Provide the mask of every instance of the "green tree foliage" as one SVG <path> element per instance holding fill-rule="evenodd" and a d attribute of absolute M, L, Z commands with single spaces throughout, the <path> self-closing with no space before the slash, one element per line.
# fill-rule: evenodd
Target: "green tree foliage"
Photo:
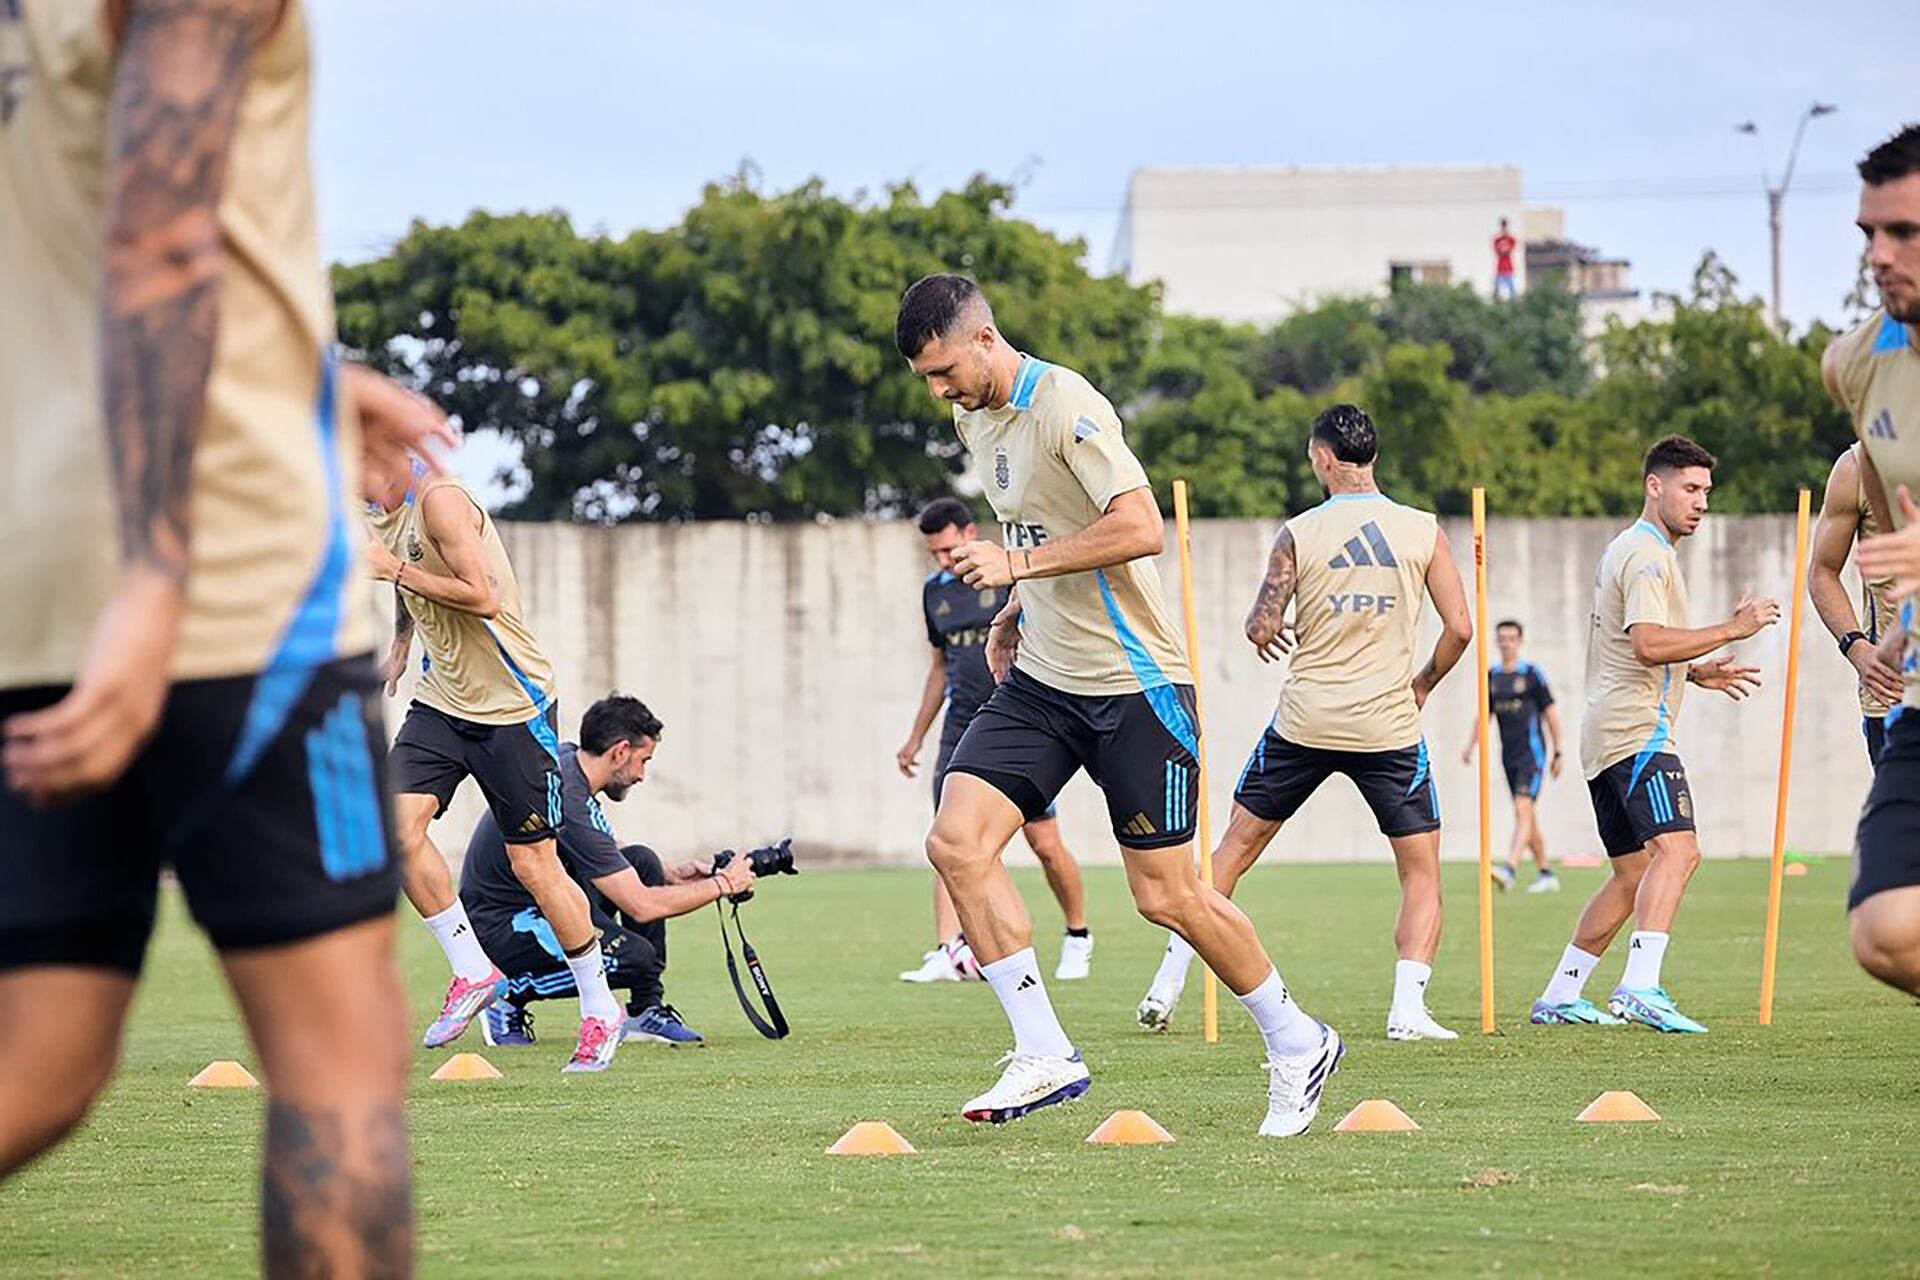
<path fill-rule="evenodd" d="M 963 270 L 986 283 L 1002 328 L 1020 347 L 1081 370 L 1114 401 L 1165 503 L 1175 476 L 1190 480 L 1197 515 L 1275 517 L 1319 501 L 1304 449 L 1314 414 L 1340 399 L 1365 405 L 1382 428 L 1381 483 L 1398 498 L 1459 515 L 1478 483 L 1505 514 L 1624 515 L 1639 505 L 1638 458 L 1659 435 L 1686 433 L 1720 455 L 1715 508 L 1733 512 L 1789 509 L 1796 485 L 1817 486 L 1852 434 L 1821 388 L 1818 357 L 1832 335 L 1822 327 L 1793 342 L 1768 329 L 1763 308 L 1708 254 L 1687 295 L 1665 299 L 1657 319 L 1585 335 L 1577 300 L 1550 286 L 1498 305 L 1464 287 L 1408 286 L 1378 298 L 1330 298 L 1265 330 L 1160 313 L 1158 291 L 1087 273 L 1082 248 L 1010 216 L 1010 188 L 982 179 L 928 201 L 904 185 L 875 201 L 834 198 L 818 182 L 767 195 L 745 174 L 711 187 L 677 227 L 625 236 L 580 235 L 562 214 L 474 215 L 458 226 L 415 225 L 386 257 L 334 271 L 342 336 L 376 363 L 409 377 L 475 431 L 494 430 L 523 446 L 520 494 L 502 513 L 519 518 L 599 520 L 899 514 L 953 487 L 964 465 L 947 409 L 932 400 L 892 347 L 894 312 L 904 286 L 929 271 Z"/>

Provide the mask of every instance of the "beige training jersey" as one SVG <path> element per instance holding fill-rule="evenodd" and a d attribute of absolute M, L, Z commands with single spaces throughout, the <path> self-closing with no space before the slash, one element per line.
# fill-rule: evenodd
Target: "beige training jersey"
<path fill-rule="evenodd" d="M 1589 780 L 1623 759 L 1678 751 L 1675 732 L 1689 665 L 1684 662 L 1648 667 L 1634 655 L 1629 630 L 1642 622 L 1677 628 L 1687 627 L 1687 592 L 1672 544 L 1663 532 L 1644 518 L 1612 540 L 1598 564 L 1588 640 L 1586 668 L 1587 703 L 1581 729 L 1581 756 L 1584 776 Z"/>
<path fill-rule="evenodd" d="M 1378 752 L 1410 748 L 1422 740 L 1419 712 L 1412 690 L 1417 632 L 1426 592 L 1425 578 L 1438 540 L 1438 524 L 1434 514 L 1396 504 L 1380 493 L 1334 495 L 1321 505 L 1289 520 L 1296 570 L 1294 625 L 1297 639 L 1273 721 L 1275 732 L 1299 745 L 1337 751 Z"/>
<path fill-rule="evenodd" d="M 1834 367 L 1842 405 L 1850 415 L 1856 435 L 1875 465 L 1892 506 L 1890 516 L 1898 528 L 1903 522 L 1895 495 L 1903 483 L 1920 494 L 1920 333 L 1878 309 L 1862 324 L 1834 341 Z M 1899 605 L 1898 617 L 1907 630 L 1904 707 L 1920 709 L 1920 621 L 1912 599 Z"/>
<path fill-rule="evenodd" d="M 1123 439 L 1121 424 L 1110 403 L 1078 373 L 1023 356 L 1008 404 L 999 409 L 955 410 L 955 427 L 970 456 L 975 474 L 1002 525 L 1004 545 L 1017 551 L 1080 531 L 1095 522 L 1117 495 L 1149 486 L 1149 479 Z M 1183 649 L 1168 617 L 1154 561 L 1143 559 L 1095 571 L 1020 580 L 1018 590 L 1022 613 L 1017 667 L 1041 683 L 1070 694 L 1096 696 L 1127 694 L 1161 686 L 1192 684 Z"/>
<path fill-rule="evenodd" d="M 218 218 L 226 258 L 219 281 L 219 327 L 191 477 L 191 540 L 186 614 L 173 665 L 175 678 L 198 679 L 304 667 L 370 648 L 375 636 L 368 592 L 353 568 L 352 494 L 359 458 L 357 426 L 335 389 L 331 304 L 321 265 L 308 160 L 309 31 L 296 1 L 253 55 L 239 108 Z M 118 526 L 100 383 L 107 116 L 116 49 L 105 0 L 0 0 L 0 547 L 0 687 L 66 683 L 74 676 L 86 640 L 117 579 Z"/>
<path fill-rule="evenodd" d="M 408 590 L 403 583 L 399 594 L 414 623 L 425 654 L 425 672 L 413 695 L 419 702 L 465 721 L 493 725 L 522 723 L 543 712 L 553 699 L 553 670 L 524 623 L 518 584 L 493 521 L 482 505 L 457 480 L 442 477 L 422 480 L 393 513 L 370 507 L 367 522 L 397 559 L 437 576 L 455 576 L 424 527 L 425 495 L 443 490 L 457 491 L 474 511 L 500 605 L 495 618 L 487 619 L 433 602 Z"/>

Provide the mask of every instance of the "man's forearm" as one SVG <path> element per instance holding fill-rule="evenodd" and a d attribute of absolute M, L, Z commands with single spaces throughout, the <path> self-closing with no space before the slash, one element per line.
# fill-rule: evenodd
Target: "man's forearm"
<path fill-rule="evenodd" d="M 1837 642 L 1852 631 L 1861 630 L 1858 616 L 1849 593 L 1841 582 L 1838 572 L 1823 564 L 1816 564 L 1810 568 L 1808 582 L 1809 597 L 1822 622 Z"/>
<path fill-rule="evenodd" d="M 945 673 L 943 664 L 937 664 L 931 667 L 924 685 L 921 701 L 917 710 L 910 737 L 916 740 L 924 738 L 945 700 Z"/>
<path fill-rule="evenodd" d="M 1427 663 L 1416 678 L 1415 683 L 1431 690 L 1455 667 L 1467 648 L 1467 641 L 1461 639 L 1450 630 L 1443 630 Z"/>
<path fill-rule="evenodd" d="M 1108 511 L 1082 530 L 1032 548 L 1008 548 L 1014 580 L 1060 576 L 1115 566 L 1157 554 L 1162 545 L 1161 526 L 1156 518 L 1144 518 L 1134 505 L 1121 509 Z"/>
<path fill-rule="evenodd" d="M 1635 655 L 1644 666 L 1658 666 L 1691 661 L 1708 655 L 1740 638 L 1730 621 L 1703 628 L 1676 628 L 1644 623 L 1632 628 L 1632 638 Z"/>
<path fill-rule="evenodd" d="M 594 882 L 595 886 L 627 919 L 643 923 L 688 914 L 718 900 L 722 893 L 718 880 L 709 878 L 683 883 L 649 887 L 630 869 L 626 872 L 598 878 Z"/>
<path fill-rule="evenodd" d="M 395 582 L 396 587 L 443 606 L 481 617 L 492 617 L 498 610 L 498 595 L 486 585 L 474 585 L 461 578 L 430 573 L 411 563 L 402 564 Z"/>
<path fill-rule="evenodd" d="M 394 593 L 394 615 L 393 644 L 396 649 L 404 648 L 410 649 L 415 629 L 415 621 L 405 602 L 404 596 L 396 586 Z"/>

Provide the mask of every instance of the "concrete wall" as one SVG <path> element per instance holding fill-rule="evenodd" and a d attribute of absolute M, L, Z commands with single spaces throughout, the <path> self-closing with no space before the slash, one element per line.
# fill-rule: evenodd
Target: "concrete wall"
<path fill-rule="evenodd" d="M 917 603 L 927 561 L 911 524 L 844 523 L 790 527 L 714 524 L 606 529 L 529 524 L 503 528 L 530 608 L 530 622 L 559 671 L 563 735 L 571 737 L 585 705 L 612 688 L 642 696 L 667 724 L 649 781 L 609 811 L 620 833 L 681 857 L 791 833 L 808 859 L 916 863 L 931 807 L 927 781 L 901 779 L 892 760 L 911 723 L 928 656 Z M 1621 521 L 1493 521 L 1489 531 L 1490 619 L 1515 614 L 1528 624 L 1528 655 L 1547 672 L 1564 711 L 1569 766 L 1540 802 L 1555 853 L 1598 851 L 1589 804 L 1576 759 L 1584 645 L 1594 564 Z M 1223 829 L 1235 776 L 1269 716 L 1282 672 L 1256 660 L 1239 633 L 1275 526 L 1265 521 L 1212 521 L 1195 526 L 1194 548 L 1214 834 Z M 1709 856 L 1762 854 L 1770 848 L 1786 647 L 1785 624 L 1739 648 L 1764 670 L 1765 689 L 1744 704 L 1689 688 L 1677 730 Z M 1846 851 L 1869 778 L 1850 672 L 1809 609 L 1805 627 L 1789 846 L 1810 851 Z M 1792 521 L 1786 518 L 1714 517 L 1681 549 L 1697 622 L 1723 617 L 1744 588 L 1785 597 L 1791 588 Z M 1442 793 L 1446 857 L 1476 856 L 1476 771 L 1460 763 L 1476 696 L 1471 652 L 1430 701 L 1425 718 Z M 1281 834 L 1269 857 L 1335 861 L 1383 859 L 1387 849 L 1351 786 L 1334 779 Z M 1116 860 L 1099 793 L 1081 776 L 1060 798 L 1069 845 L 1087 861 Z M 479 804 L 469 783 L 435 836 L 457 858 Z M 1495 774 L 1494 845 L 1503 849 L 1509 829 L 1504 785 Z M 1447 530 L 1470 576 L 1471 531 L 1454 522 Z M 1178 565 L 1170 551 L 1160 565 L 1170 600 L 1179 601 Z"/>
<path fill-rule="evenodd" d="M 1455 283 L 1469 283 L 1483 296 L 1491 291 L 1495 262 L 1491 243 L 1504 216 L 1518 241 L 1525 226 L 1521 171 L 1511 166 L 1380 166 L 1328 168 L 1200 168 L 1136 170 L 1130 180 L 1115 256 L 1117 268 L 1133 281 L 1163 280 L 1169 311 L 1267 324 L 1326 295 L 1374 295 L 1387 290 L 1390 263 L 1445 262 Z M 1518 284 L 1524 289 L 1524 255 L 1515 249 Z"/>

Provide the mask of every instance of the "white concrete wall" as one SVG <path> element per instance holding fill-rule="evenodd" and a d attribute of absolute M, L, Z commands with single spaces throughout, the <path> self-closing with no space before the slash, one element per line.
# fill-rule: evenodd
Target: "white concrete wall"
<path fill-rule="evenodd" d="M 1209 168 L 1136 170 L 1130 180 L 1116 260 L 1132 282 L 1164 281 L 1169 311 L 1267 324 L 1328 295 L 1376 295 L 1387 288 L 1390 261 L 1449 261 L 1454 283 L 1467 282 L 1482 294 L 1490 294 L 1495 263 L 1491 243 L 1504 216 L 1518 242 L 1526 225 L 1521 172 L 1512 166 L 1385 166 L 1328 168 Z M 1515 246 L 1516 283 L 1524 289 L 1524 254 Z"/>
<path fill-rule="evenodd" d="M 649 781 L 608 811 L 621 834 L 682 857 L 789 833 L 809 860 L 915 863 L 931 811 L 927 781 L 901 779 L 892 759 L 911 722 L 928 656 L 917 602 L 927 562 L 911 524 L 846 523 L 783 527 L 723 523 L 611 529 L 526 524 L 503 527 L 538 635 L 558 668 L 563 736 L 571 737 L 586 705 L 612 688 L 643 697 L 667 725 Z M 1492 521 L 1489 534 L 1490 620 L 1516 614 L 1528 625 L 1528 655 L 1550 675 L 1569 737 L 1567 772 L 1542 795 L 1542 812 L 1555 853 L 1599 851 L 1576 756 L 1584 645 L 1594 566 L 1618 521 Z M 1209 741 L 1213 832 L 1223 829 L 1235 777 L 1269 715 L 1282 672 L 1255 660 L 1239 629 L 1263 570 L 1272 523 L 1211 520 L 1194 528 L 1205 727 Z M 1709 856 L 1762 854 L 1770 848 L 1786 645 L 1785 624 L 1739 648 L 1765 671 L 1766 689 L 1745 704 L 1689 688 L 1677 730 Z M 1850 672 L 1809 608 L 1805 624 L 1789 847 L 1843 853 L 1869 779 Z M 1792 519 L 1713 517 L 1681 550 L 1697 622 L 1723 617 L 1743 588 L 1787 596 L 1791 586 Z M 1442 792 L 1446 857 L 1472 858 L 1477 852 L 1475 770 L 1460 764 L 1476 698 L 1472 651 L 1430 701 L 1425 718 Z M 1351 786 L 1335 778 L 1280 835 L 1269 857 L 1326 861 L 1384 859 L 1387 848 Z M 1060 799 L 1067 840 L 1082 858 L 1106 863 L 1117 857 L 1098 792 L 1080 776 Z M 461 852 L 479 804 L 470 782 L 434 834 L 452 858 Z M 1510 831 L 1504 784 L 1495 772 L 1493 840 L 1501 851 Z M 1470 576 L 1471 532 L 1457 521 L 1447 529 Z M 1179 601 L 1178 565 L 1170 551 L 1161 564 L 1170 601 Z"/>

